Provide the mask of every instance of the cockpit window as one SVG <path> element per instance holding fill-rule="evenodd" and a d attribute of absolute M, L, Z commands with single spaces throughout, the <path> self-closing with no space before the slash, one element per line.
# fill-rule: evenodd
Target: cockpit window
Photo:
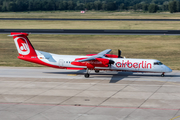
<path fill-rule="evenodd" d="M 163 65 L 163 63 L 159 62 L 154 62 L 154 65 Z"/>

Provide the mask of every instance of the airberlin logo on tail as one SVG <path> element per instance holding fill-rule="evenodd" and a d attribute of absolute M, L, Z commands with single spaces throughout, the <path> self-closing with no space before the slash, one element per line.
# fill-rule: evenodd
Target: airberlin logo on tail
<path fill-rule="evenodd" d="M 28 45 L 25 43 L 21 43 L 22 45 L 20 48 L 20 50 L 24 52 L 28 50 Z"/>
<path fill-rule="evenodd" d="M 21 37 L 16 37 L 14 40 L 19 53 L 20 54 L 24 55 L 28 55 L 30 52 L 30 51 L 27 40 L 25 38 Z"/>

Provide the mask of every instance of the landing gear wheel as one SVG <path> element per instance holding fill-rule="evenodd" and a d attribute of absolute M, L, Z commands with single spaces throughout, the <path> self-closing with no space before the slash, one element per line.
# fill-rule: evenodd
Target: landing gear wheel
<path fill-rule="evenodd" d="M 95 70 L 95 73 L 99 73 L 99 70 Z"/>
<path fill-rule="evenodd" d="M 89 78 L 89 74 L 87 73 L 83 76 L 85 76 L 85 78 Z"/>
<path fill-rule="evenodd" d="M 163 74 L 162 72 L 161 77 L 164 77 L 164 73 Z"/>

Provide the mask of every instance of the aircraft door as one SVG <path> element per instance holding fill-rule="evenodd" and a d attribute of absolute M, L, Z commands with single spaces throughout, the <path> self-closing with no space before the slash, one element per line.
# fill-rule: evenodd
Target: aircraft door
<path fill-rule="evenodd" d="M 63 66 L 64 61 L 65 60 L 61 59 L 59 61 L 59 66 Z"/>

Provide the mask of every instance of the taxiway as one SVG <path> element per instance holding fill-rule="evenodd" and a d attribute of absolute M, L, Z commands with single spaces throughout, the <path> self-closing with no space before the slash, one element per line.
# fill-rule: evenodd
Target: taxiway
<path fill-rule="evenodd" d="M 0 118 L 4 120 L 76 120 L 145 120 L 176 120 L 180 119 L 180 71 L 174 71 L 171 73 L 165 74 L 165 77 L 161 77 L 159 73 L 142 73 L 120 72 L 104 72 L 96 73 L 92 72 L 90 78 L 84 78 L 83 71 L 73 71 L 40 67 L 36 68 L 22 67 L 0 67 Z"/>

